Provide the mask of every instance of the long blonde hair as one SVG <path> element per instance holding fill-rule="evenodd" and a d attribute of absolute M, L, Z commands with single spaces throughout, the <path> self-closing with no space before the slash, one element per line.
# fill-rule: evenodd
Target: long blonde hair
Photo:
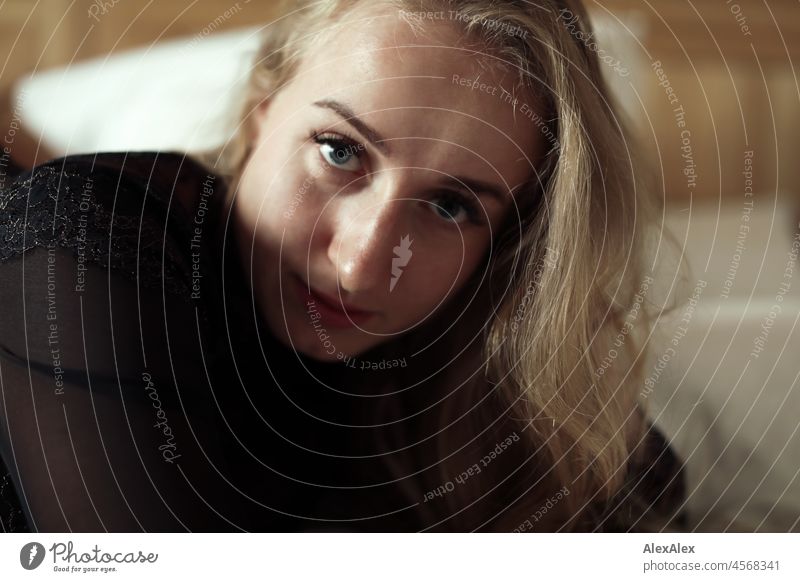
<path fill-rule="evenodd" d="M 637 396 L 642 383 L 644 355 L 655 315 L 647 298 L 649 276 L 646 267 L 647 232 L 657 205 L 639 185 L 637 152 L 602 77 L 596 54 L 576 37 L 589 38 L 587 15 L 577 1 L 384 0 L 402 11 L 458 11 L 457 24 L 486 51 L 473 53 L 517 72 L 519 87 L 529 89 L 538 97 L 531 129 L 542 136 L 548 151 L 535 180 L 517 195 L 518 207 L 496 239 L 485 263 L 487 276 L 470 282 L 461 297 L 403 347 L 424 345 L 433 337 L 437 347 L 419 358 L 431 367 L 417 378 L 405 370 L 385 377 L 404 394 L 394 400 L 394 417 L 407 419 L 386 429 L 386 461 L 409 496 L 418 503 L 425 529 L 443 531 L 519 531 L 525 522 L 536 531 L 611 529 L 664 529 L 670 521 L 628 494 L 629 468 L 637 461 L 646 426 Z M 363 0 L 303 0 L 288 2 L 282 17 L 268 26 L 244 98 L 236 136 L 219 150 L 202 155 L 202 160 L 215 172 L 228 178 L 231 197 L 250 152 L 249 116 L 257 104 L 271 97 L 292 79 L 302 56 Z M 381 347 L 385 355 L 401 349 L 394 344 Z"/>

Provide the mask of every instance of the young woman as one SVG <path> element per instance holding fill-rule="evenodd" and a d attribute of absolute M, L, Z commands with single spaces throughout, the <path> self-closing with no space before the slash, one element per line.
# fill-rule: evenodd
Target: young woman
<path fill-rule="evenodd" d="M 2 194 L 1 274 L 2 456 L 7 468 L 5 528 L 44 531 L 362 531 L 600 531 L 659 530 L 681 526 L 684 493 L 679 461 L 646 419 L 640 368 L 653 317 L 645 259 L 654 204 L 640 187 L 630 139 L 602 80 L 597 57 L 581 40 L 588 31 L 587 15 L 576 1 L 292 1 L 285 16 L 265 29 L 263 49 L 256 58 L 235 138 L 218 151 L 192 157 L 173 153 L 101 154 L 57 159 L 20 175 Z"/>

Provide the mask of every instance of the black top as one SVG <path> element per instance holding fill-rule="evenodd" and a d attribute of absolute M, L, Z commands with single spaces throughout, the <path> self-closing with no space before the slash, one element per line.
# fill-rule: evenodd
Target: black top
<path fill-rule="evenodd" d="M 365 399 L 326 389 L 311 378 L 323 379 L 336 364 L 319 363 L 290 350 L 273 337 L 258 318 L 229 229 L 220 227 L 224 182 L 184 155 L 159 153 L 78 155 L 52 161 L 19 176 L 0 196 L 0 317 L 0 361 L 4 391 L 0 406 L 0 453 L 9 473 L 4 476 L 0 514 L 5 529 L 51 531 L 201 531 L 380 530 L 406 519 L 408 529 L 417 529 L 413 505 L 402 497 L 380 466 L 367 429 L 338 426 L 363 424 Z M 367 517 L 391 513 L 392 524 L 385 519 Z"/>
<path fill-rule="evenodd" d="M 147 152 L 68 156 L 21 174 L 0 193 L 0 513 L 3 531 L 414 531 L 424 528 L 415 509 L 420 500 L 409 500 L 383 465 L 375 429 L 361 426 L 373 424 L 375 400 L 325 387 L 341 365 L 315 362 L 278 343 L 259 318 L 223 210 L 224 181 L 182 154 Z M 657 482 L 675 473 L 675 459 L 663 440 L 653 453 L 665 457 L 650 480 Z"/>

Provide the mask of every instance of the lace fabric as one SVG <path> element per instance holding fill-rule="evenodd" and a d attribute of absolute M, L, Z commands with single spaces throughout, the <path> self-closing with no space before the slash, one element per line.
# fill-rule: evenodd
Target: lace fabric
<path fill-rule="evenodd" d="M 0 459 L 0 531 L 5 533 L 14 532 L 29 532 L 29 528 L 11 479 L 11 475 Z"/>
<path fill-rule="evenodd" d="M 0 226 L 0 261 L 4 261 L 33 248 L 58 246 L 73 249 L 77 260 L 92 262 L 100 266 L 114 269 L 145 286 L 160 288 L 163 279 L 166 290 L 172 294 L 188 296 L 191 282 L 186 280 L 185 273 L 190 272 L 183 256 L 163 240 L 168 226 L 151 217 L 166 217 L 170 209 L 170 196 L 161 190 L 162 180 L 152 180 L 144 196 L 139 183 L 126 173 L 95 171 L 94 157 L 88 156 L 73 156 L 68 159 L 51 161 L 18 178 L 4 193 L 0 202 L 0 212 L 5 219 Z M 114 192 L 114 198 L 110 209 L 94 195 L 94 191 Z M 175 220 L 168 228 L 182 230 L 184 222 Z M 136 154 L 126 154 L 125 159 L 137 160 Z M 145 205 L 156 206 L 153 211 L 146 210 Z"/>

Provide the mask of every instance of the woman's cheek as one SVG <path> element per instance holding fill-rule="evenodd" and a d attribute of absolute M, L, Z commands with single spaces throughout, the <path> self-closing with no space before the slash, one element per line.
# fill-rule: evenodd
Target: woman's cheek
<path fill-rule="evenodd" d="M 298 153 L 295 159 L 285 166 L 282 177 L 276 181 L 276 191 L 275 202 L 281 207 L 273 209 L 290 223 L 299 215 L 308 216 L 308 211 L 319 197 L 318 192 L 326 175 L 318 160 L 314 159 L 311 153 Z M 293 228 L 298 226 L 294 223 Z"/>
<path fill-rule="evenodd" d="M 464 285 L 475 272 L 486 249 L 486 245 L 476 244 L 465 235 L 463 248 L 459 243 L 458 247 L 443 245 L 427 254 L 428 257 L 436 257 L 435 261 L 429 268 L 425 280 L 430 282 L 429 288 L 436 290 L 436 301 L 449 300 L 460 291 Z"/>
<path fill-rule="evenodd" d="M 414 302 L 418 304 L 417 311 L 424 315 L 428 311 L 434 307 L 445 298 L 453 285 L 453 281 L 457 274 L 460 259 L 456 260 L 454 264 L 433 249 L 427 252 L 420 247 L 413 255 L 403 276 L 407 278 L 405 289 L 406 297 L 415 297 Z M 420 257 L 415 265 L 414 259 Z"/>

